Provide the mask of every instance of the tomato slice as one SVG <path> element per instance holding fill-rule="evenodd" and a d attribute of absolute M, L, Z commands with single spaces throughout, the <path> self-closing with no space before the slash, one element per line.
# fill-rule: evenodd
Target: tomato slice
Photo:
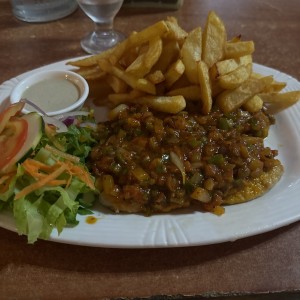
<path fill-rule="evenodd" d="M 15 155 L 19 152 L 21 148 L 24 144 L 26 140 L 28 132 L 28 124 L 26 120 L 22 119 L 15 118 L 11 118 L 6 124 L 5 128 L 2 131 L 0 138 L 0 147 L 1 151 L 0 158 L 0 170 L 8 164 Z"/>
<path fill-rule="evenodd" d="M 16 173 L 15 172 L 11 172 L 7 174 L 5 174 L 1 177 L 0 175 L 0 193 L 2 194 L 6 192 L 9 188 L 9 186 L 14 177 Z"/>
<path fill-rule="evenodd" d="M 25 104 L 24 102 L 19 102 L 11 105 L 2 112 L 0 114 L 0 134 L 4 129 L 7 123 L 10 119 L 12 117 L 18 114 L 23 108 Z"/>

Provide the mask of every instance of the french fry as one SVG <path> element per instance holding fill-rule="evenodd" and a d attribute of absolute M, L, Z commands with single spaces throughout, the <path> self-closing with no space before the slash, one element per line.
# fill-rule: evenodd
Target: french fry
<path fill-rule="evenodd" d="M 194 101 L 200 101 L 201 99 L 201 90 L 199 85 L 190 85 L 192 86 L 188 86 L 171 90 L 168 92 L 167 93 L 168 96 L 172 96 L 181 95 L 187 100 Z"/>
<path fill-rule="evenodd" d="M 115 76 L 119 78 L 129 85 L 131 87 L 138 90 L 143 91 L 150 94 L 155 95 L 156 91 L 155 89 L 155 85 L 153 84 L 149 81 L 143 78 L 137 78 L 129 74 L 128 74 L 123 70 L 115 66 L 112 66 L 108 61 L 104 60 L 99 60 L 98 63 L 100 67 L 103 71 Z"/>
<path fill-rule="evenodd" d="M 254 78 L 259 79 L 263 77 L 263 75 L 258 73 L 252 72 L 251 77 L 252 78 Z"/>
<path fill-rule="evenodd" d="M 199 61 L 197 65 L 198 67 L 198 76 L 200 84 L 201 98 L 202 103 L 201 112 L 204 114 L 208 114 L 210 111 L 212 107 L 212 100 L 211 87 L 209 75 L 208 67 L 204 61 Z"/>
<path fill-rule="evenodd" d="M 228 58 L 236 58 L 247 55 L 251 55 L 254 51 L 255 49 L 254 42 L 252 41 L 239 41 L 241 42 L 237 42 L 231 43 L 232 42 L 227 42 L 225 48 L 225 57 Z"/>
<path fill-rule="evenodd" d="M 297 103 L 300 99 L 300 91 L 289 91 L 291 92 L 279 93 L 265 93 L 259 94 L 259 96 L 266 105 L 268 112 L 272 114 L 276 114 L 289 107 Z"/>
<path fill-rule="evenodd" d="M 216 97 L 219 94 L 225 90 L 220 86 L 220 85 L 218 80 L 214 80 L 216 81 L 211 81 L 212 97 Z"/>
<path fill-rule="evenodd" d="M 252 55 L 255 49 L 254 41 L 243 41 L 240 34 L 228 41 L 225 27 L 222 21 L 216 13 L 212 11 L 208 15 L 203 31 L 200 26 L 188 32 L 179 26 L 175 17 L 169 17 L 150 26 L 139 32 L 132 32 L 127 39 L 105 52 L 66 63 L 79 69 L 74 70 L 87 79 L 91 87 L 90 94 L 96 104 L 103 105 L 107 100 L 110 107 L 126 103 L 137 103 L 148 106 L 153 109 L 169 113 L 175 113 L 186 108 L 186 101 L 199 101 L 199 113 L 206 115 L 210 113 L 214 105 L 218 106 L 224 113 L 229 113 L 241 107 L 251 113 L 255 113 L 265 107 L 272 113 L 276 113 L 296 103 L 299 99 L 299 92 L 278 94 L 286 87 L 286 83 L 276 81 L 272 76 L 265 76 L 253 72 Z"/>
<path fill-rule="evenodd" d="M 285 88 L 287 84 L 284 82 L 279 82 L 275 80 L 274 81 L 274 77 L 272 81 L 269 85 L 267 85 L 263 91 L 263 93 L 277 93 L 284 89 Z M 251 78 L 261 78 L 264 76 L 261 74 L 257 74 L 259 73 L 252 72 L 251 74 Z"/>
<path fill-rule="evenodd" d="M 124 102 L 145 105 L 149 107 L 158 111 L 166 113 L 175 114 L 183 110 L 186 106 L 186 102 L 183 96 L 178 95 L 174 96 L 142 96 L 138 94 L 132 93 L 130 94 L 121 94 L 109 95 L 110 99 L 115 105 L 115 106 L 120 104 Z"/>
<path fill-rule="evenodd" d="M 160 83 L 164 81 L 165 79 L 165 77 L 163 73 L 161 72 L 163 71 L 157 70 L 152 73 L 148 74 L 146 78 L 147 79 L 154 84 L 155 84 L 155 85 Z"/>
<path fill-rule="evenodd" d="M 140 46 L 152 39 L 156 37 L 161 37 L 167 33 L 168 31 L 169 33 L 169 28 L 166 22 L 167 21 L 160 21 L 150 26 L 139 32 L 135 32 L 131 34 L 128 38 L 114 47 L 109 58 L 109 59 L 112 65 L 116 64 L 127 50 L 128 49 Z"/>
<path fill-rule="evenodd" d="M 155 37 L 149 41 L 149 46 L 147 52 L 139 55 L 136 59 L 135 61 L 134 61 L 127 67 L 126 72 L 137 77 L 141 78 L 148 74 L 152 68 L 158 60 L 162 52 L 162 41 L 160 37 Z"/>
<path fill-rule="evenodd" d="M 130 92 L 126 93 L 114 93 L 116 94 L 111 93 L 108 97 L 109 101 L 114 105 L 112 106 L 116 106 L 122 103 L 131 102 L 135 99 L 145 96 L 145 93 L 142 92 L 138 90 L 131 90 Z"/>
<path fill-rule="evenodd" d="M 273 81 L 269 86 L 268 85 L 264 91 L 264 93 L 277 93 L 281 91 L 285 88 L 287 84 L 284 82 L 280 82 L 273 80 Z"/>
<path fill-rule="evenodd" d="M 110 48 L 112 49 L 109 49 L 96 55 L 86 57 L 86 58 L 81 59 L 74 61 L 70 61 L 65 64 L 70 65 L 78 67 L 86 67 L 97 66 L 98 60 L 99 59 L 103 59 L 107 58 L 113 53 L 114 49 L 115 48 Z"/>
<path fill-rule="evenodd" d="M 125 52 L 123 56 L 119 59 L 118 63 L 121 67 L 125 69 L 136 60 L 137 56 L 140 54 L 140 50 L 142 50 L 138 47 L 134 47 L 129 49 Z"/>
<path fill-rule="evenodd" d="M 183 110 L 186 106 L 186 102 L 183 96 L 179 95 L 175 95 L 177 96 L 151 96 L 139 97 L 141 98 L 131 100 L 132 102 L 133 103 L 147 105 L 151 108 L 156 110 L 162 112 L 173 114 L 175 114 Z"/>
<path fill-rule="evenodd" d="M 179 45 L 177 40 L 163 40 L 163 47 L 161 55 L 156 64 L 154 65 L 153 70 L 158 70 L 162 72 L 164 74 L 169 67 L 172 63 L 173 63 L 179 58 L 180 50 Z"/>
<path fill-rule="evenodd" d="M 226 32 L 225 27 L 221 19 L 217 16 L 215 12 L 211 11 L 208 16 L 206 24 L 204 29 L 203 36 L 202 60 L 207 64 L 208 68 L 212 67 L 217 61 L 221 60 L 224 56 L 224 50 L 226 39 Z"/>
<path fill-rule="evenodd" d="M 248 111 L 248 112 L 253 113 L 260 111 L 263 107 L 263 101 L 259 95 L 255 95 L 244 103 L 243 108 Z"/>
<path fill-rule="evenodd" d="M 186 31 L 181 28 L 178 24 L 177 19 L 173 17 L 168 17 L 166 21 L 166 24 L 169 30 L 165 32 L 164 36 L 168 39 L 174 39 L 178 41 L 178 42 L 182 44 L 187 35 L 188 35 Z"/>
<path fill-rule="evenodd" d="M 170 87 L 181 77 L 185 70 L 185 67 L 182 61 L 183 60 L 178 59 L 176 62 L 171 65 L 165 74 L 165 79 L 167 88 L 168 87 Z"/>
<path fill-rule="evenodd" d="M 124 81 L 117 77 L 112 75 L 108 75 L 107 78 L 106 76 L 107 82 L 111 87 L 115 93 L 125 93 L 127 91 L 128 87 L 128 86 Z"/>
<path fill-rule="evenodd" d="M 220 76 L 222 76 L 234 71 L 235 70 L 242 65 L 247 65 L 252 63 L 252 57 L 251 55 L 247 55 L 234 59 L 228 59 L 216 62 L 212 67 L 210 70 L 210 75 L 212 79 L 216 79 Z"/>
<path fill-rule="evenodd" d="M 185 67 L 185 73 L 191 83 L 195 83 L 196 84 L 198 83 L 197 70 L 197 62 L 201 60 L 202 48 L 202 31 L 201 27 L 197 27 L 189 33 L 182 46 L 181 51 L 181 55 L 183 63 Z"/>
<path fill-rule="evenodd" d="M 233 71 L 225 75 L 219 77 L 218 80 L 221 88 L 228 89 L 235 89 L 248 79 L 249 79 L 252 71 L 252 64 L 247 64 L 249 65 L 242 65 Z"/>
<path fill-rule="evenodd" d="M 105 72 L 102 72 L 97 65 L 95 66 L 87 67 L 83 67 L 78 70 L 77 73 L 82 76 L 87 80 L 93 80 L 102 78 L 105 76 Z"/>
<path fill-rule="evenodd" d="M 263 77 L 259 79 L 251 78 L 244 82 L 240 86 L 233 90 L 226 90 L 217 96 L 216 100 L 217 104 L 224 113 L 229 113 L 237 109 L 243 105 L 248 100 L 254 96 L 262 91 L 266 86 L 272 82 L 272 76 L 266 76 L 268 77 Z"/>

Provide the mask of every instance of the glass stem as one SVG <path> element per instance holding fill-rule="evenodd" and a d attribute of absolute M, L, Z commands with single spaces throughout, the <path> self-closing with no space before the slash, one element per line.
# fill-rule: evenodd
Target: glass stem
<path fill-rule="evenodd" d="M 107 32 L 105 33 L 109 32 L 113 30 L 113 20 L 111 20 L 111 21 L 103 23 L 95 23 L 95 32 L 101 34 L 101 32 Z"/>

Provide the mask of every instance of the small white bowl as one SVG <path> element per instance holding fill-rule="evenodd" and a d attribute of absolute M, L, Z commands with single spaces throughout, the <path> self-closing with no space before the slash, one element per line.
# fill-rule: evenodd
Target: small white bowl
<path fill-rule="evenodd" d="M 33 74 L 20 81 L 15 87 L 12 92 L 10 98 L 11 103 L 19 102 L 22 98 L 26 98 L 41 108 L 47 115 L 52 116 L 58 115 L 80 109 L 89 95 L 89 88 L 88 84 L 84 78 L 75 72 L 62 70 L 50 70 L 48 71 L 41 71 Z M 38 101 L 52 101 L 51 106 L 52 104 L 53 109 L 46 109 L 41 103 L 37 104 L 34 100 L 24 96 L 24 93 L 30 88 L 39 83 L 43 85 L 35 95 L 38 99 Z M 70 104 L 65 104 L 63 100 L 67 98 L 63 91 L 72 93 L 73 98 Z M 29 108 L 26 104 L 23 110 L 23 113 L 34 111 L 34 107 Z M 43 86 L 46 82 L 53 85 L 51 86 Z M 59 84 L 62 88 L 56 88 Z M 55 90 L 55 96 L 51 93 Z M 59 109 L 54 108 L 59 106 Z M 60 81 L 63 86 L 60 85 Z M 48 96 L 46 94 L 48 90 Z"/>

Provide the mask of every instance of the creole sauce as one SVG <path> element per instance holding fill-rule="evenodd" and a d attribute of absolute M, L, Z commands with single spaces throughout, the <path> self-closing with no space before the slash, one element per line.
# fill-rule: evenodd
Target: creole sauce
<path fill-rule="evenodd" d="M 276 159 L 277 151 L 264 146 L 264 139 L 268 134 L 269 126 L 275 121 L 263 111 L 253 114 L 240 109 L 228 114 L 223 114 L 217 107 L 208 115 L 193 114 L 198 109 L 192 108 L 175 115 L 168 115 L 150 111 L 147 107 L 133 105 L 124 111 L 114 120 L 99 124 L 97 135 L 99 142 L 91 151 L 90 160 L 92 171 L 97 179 L 97 185 L 102 194 L 103 201 L 115 211 L 138 212 L 149 214 L 160 212 L 166 212 L 177 208 L 186 207 L 197 202 L 202 209 L 222 215 L 222 204 L 225 197 L 236 192 L 247 180 L 255 178 L 281 163 Z"/>

